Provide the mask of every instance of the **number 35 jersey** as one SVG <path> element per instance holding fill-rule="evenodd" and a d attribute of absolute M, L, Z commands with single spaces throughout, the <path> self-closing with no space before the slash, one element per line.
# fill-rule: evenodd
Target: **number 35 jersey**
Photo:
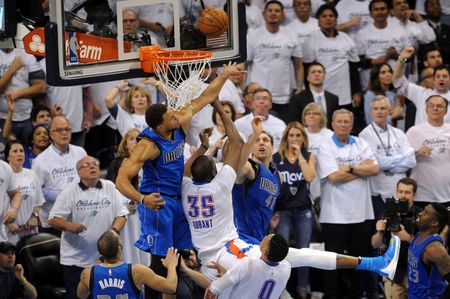
<path fill-rule="evenodd" d="M 185 215 L 188 221 L 192 237 L 193 244 L 198 251 L 199 258 L 202 259 L 214 254 L 225 245 L 228 241 L 233 240 L 238 238 L 238 233 L 233 221 L 233 213 L 231 192 L 236 178 L 236 174 L 233 168 L 225 164 L 210 183 L 194 183 L 191 178 L 183 177 L 182 202 Z"/>

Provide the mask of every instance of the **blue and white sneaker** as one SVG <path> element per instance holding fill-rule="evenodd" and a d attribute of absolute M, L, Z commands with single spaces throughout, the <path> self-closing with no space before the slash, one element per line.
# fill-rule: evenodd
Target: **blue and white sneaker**
<path fill-rule="evenodd" d="M 400 240 L 398 236 L 393 236 L 389 242 L 389 246 L 384 255 L 373 258 L 361 257 L 361 263 L 355 269 L 362 270 L 366 270 L 374 272 L 384 277 L 388 277 L 391 281 L 394 277 L 397 266 L 399 256 L 400 248 Z"/>

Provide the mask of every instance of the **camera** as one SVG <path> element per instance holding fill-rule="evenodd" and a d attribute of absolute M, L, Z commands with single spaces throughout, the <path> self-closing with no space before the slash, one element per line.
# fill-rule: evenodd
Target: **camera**
<path fill-rule="evenodd" d="M 402 221 L 406 216 L 409 209 L 407 200 L 397 200 L 392 197 L 386 199 L 386 203 L 385 218 L 387 221 L 386 227 L 388 231 L 397 232 L 401 230 L 401 226 Z"/>

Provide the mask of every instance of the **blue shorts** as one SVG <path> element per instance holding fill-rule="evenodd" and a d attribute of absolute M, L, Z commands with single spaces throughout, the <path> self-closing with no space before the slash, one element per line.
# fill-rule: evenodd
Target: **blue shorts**
<path fill-rule="evenodd" d="M 182 203 L 180 200 L 177 200 L 163 196 L 166 203 L 164 207 L 158 211 L 154 211 L 142 204 L 138 204 L 138 209 L 141 228 L 141 234 L 139 240 L 135 241 L 135 246 L 144 251 L 150 252 L 151 254 L 165 256 L 168 248 L 173 247 L 179 249 L 187 249 L 193 247 L 189 226 L 184 214 Z"/>

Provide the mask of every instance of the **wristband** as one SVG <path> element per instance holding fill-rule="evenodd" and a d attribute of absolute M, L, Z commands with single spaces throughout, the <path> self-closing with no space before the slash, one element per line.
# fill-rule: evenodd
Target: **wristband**
<path fill-rule="evenodd" d="M 139 204 L 140 203 L 144 204 L 144 200 L 146 195 L 142 195 L 139 200 Z"/>
<path fill-rule="evenodd" d="M 19 211 L 19 207 L 18 207 L 14 205 L 13 205 L 10 207 L 18 212 Z"/>
<path fill-rule="evenodd" d="M 407 62 L 408 58 L 400 58 L 399 56 L 398 60 L 401 64 L 405 64 Z"/>

